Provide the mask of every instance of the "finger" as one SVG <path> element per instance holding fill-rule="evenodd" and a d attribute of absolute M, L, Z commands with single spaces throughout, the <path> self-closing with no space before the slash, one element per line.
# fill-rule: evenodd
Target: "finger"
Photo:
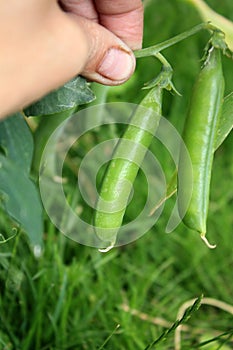
<path fill-rule="evenodd" d="M 141 0 L 127 0 L 129 1 L 121 0 L 95 0 L 96 9 L 99 14 L 99 19 L 100 23 L 124 41 L 127 45 L 133 49 L 137 49 L 141 48 L 142 44 L 143 28 L 143 6 Z"/>
<path fill-rule="evenodd" d="M 10 6 L 5 3 L 0 6 L 0 41 L 1 45 L 0 66 L 0 118 L 18 110 L 33 102 L 57 87 L 62 85 L 77 74 L 82 71 L 88 59 L 89 49 L 87 38 L 81 27 L 72 21 L 68 15 L 61 10 L 56 1 L 41 0 L 40 4 L 35 0 L 30 0 L 19 2 L 16 0 L 12 0 Z M 74 41 L 78 41 L 78 45 L 75 46 Z M 13 11 L 13 4 L 17 8 Z"/>
<path fill-rule="evenodd" d="M 123 42 L 113 34 L 98 24 L 84 18 L 67 14 L 55 5 L 43 12 L 43 16 L 39 15 L 39 21 L 36 17 L 33 22 L 30 15 L 24 18 L 28 23 L 26 27 L 21 25 L 21 17 L 14 21 L 15 26 L 6 21 L 5 32 L 0 38 L 8 44 L 1 46 L 0 65 L 1 86 L 5 86 L 0 91 L 0 117 L 20 109 L 33 102 L 78 74 L 82 74 L 91 80 L 108 85 L 117 85 L 127 80 L 133 72 L 135 67 L 135 59 L 133 54 Z M 32 22 L 31 30 L 27 29 Z"/>
<path fill-rule="evenodd" d="M 95 5 L 92 0 L 60 0 L 62 6 L 73 18 L 79 26 L 81 25 L 88 38 L 87 39 L 91 46 L 89 54 L 89 59 L 82 73 L 86 77 L 92 80 L 108 85 L 115 85 L 120 84 L 127 80 L 135 69 L 135 59 L 130 49 L 125 44 L 109 31 L 96 23 L 99 19 Z M 141 34 L 140 35 L 140 41 L 141 39 Z"/>
<path fill-rule="evenodd" d="M 98 14 L 96 10 L 95 6 L 92 0 L 59 0 L 59 3 L 63 10 L 88 19 L 98 22 Z"/>
<path fill-rule="evenodd" d="M 89 48 L 89 52 L 88 59 L 81 73 L 87 78 L 93 81 L 108 85 L 118 85 L 126 81 L 132 74 L 135 68 L 135 58 L 132 52 L 127 45 L 123 42 L 111 32 L 100 25 L 94 22 L 81 17 L 75 16 L 73 18 L 79 26 L 81 26 L 86 35 Z"/>
<path fill-rule="evenodd" d="M 101 23 L 105 27 L 111 31 L 127 44 L 132 49 L 138 49 L 142 47 L 143 25 L 143 8 L 141 0 L 127 0 L 129 1 L 121 0 L 95 0 L 94 4 L 92 0 L 59 0 L 65 10 L 76 15 L 84 17 Z"/>

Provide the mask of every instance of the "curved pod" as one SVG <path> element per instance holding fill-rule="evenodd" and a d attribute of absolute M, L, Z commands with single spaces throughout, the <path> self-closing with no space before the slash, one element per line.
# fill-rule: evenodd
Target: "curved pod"
<path fill-rule="evenodd" d="M 163 87 L 157 86 L 150 90 L 134 113 L 126 130 L 120 140 L 115 150 L 111 161 L 105 173 L 98 200 L 96 205 L 96 209 L 94 219 L 94 224 L 96 233 L 101 240 L 110 243 L 111 247 L 114 245 L 119 228 L 120 229 L 133 185 L 141 164 L 150 145 L 159 124 L 161 114 L 162 96 Z"/>
<path fill-rule="evenodd" d="M 185 197 L 192 186 L 192 191 L 191 198 L 188 209 L 183 220 L 188 227 L 201 233 L 202 238 L 205 240 L 207 213 L 208 213 L 210 184 L 215 140 L 221 108 L 223 100 L 224 88 L 224 80 L 221 61 L 221 51 L 211 46 L 206 60 L 194 86 L 188 115 L 184 125 L 183 139 L 188 149 L 192 164 L 192 176 L 193 180 L 190 184 L 189 176 L 181 150 L 179 165 L 178 193 L 179 209 L 182 212 L 182 203 L 184 203 Z"/>

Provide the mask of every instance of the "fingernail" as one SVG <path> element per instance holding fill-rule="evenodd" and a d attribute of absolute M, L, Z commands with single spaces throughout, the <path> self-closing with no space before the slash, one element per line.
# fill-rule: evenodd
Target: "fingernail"
<path fill-rule="evenodd" d="M 117 48 L 113 47 L 108 50 L 98 68 L 98 73 L 103 76 L 109 79 L 117 81 L 125 80 L 133 73 L 135 66 L 135 61 L 133 57 L 126 51 L 123 50 L 125 49 Z"/>

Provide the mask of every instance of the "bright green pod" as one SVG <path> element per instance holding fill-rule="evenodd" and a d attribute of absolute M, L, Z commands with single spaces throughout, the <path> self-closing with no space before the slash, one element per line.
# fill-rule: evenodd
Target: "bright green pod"
<path fill-rule="evenodd" d="M 187 201 L 187 195 L 191 193 L 191 197 L 188 208 L 182 221 L 190 228 L 199 232 L 206 243 L 208 243 L 205 237 L 206 231 L 206 225 L 209 202 L 209 196 L 212 166 L 215 142 L 219 118 L 223 101 L 224 87 L 224 78 L 222 70 L 221 55 L 221 50 L 211 47 L 208 53 L 208 56 L 199 74 L 193 90 L 188 114 L 184 127 L 183 138 L 189 153 L 192 164 L 192 174 L 186 163 L 181 149 L 179 165 L 178 192 L 178 196 L 179 210 L 182 217 L 185 210 L 183 206 Z"/>
<path fill-rule="evenodd" d="M 123 219 L 132 188 L 134 182 L 141 164 L 150 145 L 159 124 L 161 114 L 162 96 L 162 92 L 163 88 L 157 85 L 148 92 L 133 115 L 113 154 L 112 159 L 105 173 L 96 207 L 94 218 L 94 224 L 96 233 L 101 240 L 109 243 L 112 247 L 116 240 L 117 234 L 122 224 Z"/>

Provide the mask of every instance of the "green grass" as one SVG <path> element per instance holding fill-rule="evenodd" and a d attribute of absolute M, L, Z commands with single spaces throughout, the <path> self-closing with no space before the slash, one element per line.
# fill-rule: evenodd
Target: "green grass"
<path fill-rule="evenodd" d="M 7 242 L 0 245 L 0 350 L 35 350 L 110 349 L 143 350 L 155 341 L 165 330 L 170 328 L 177 318 L 177 312 L 183 303 L 200 295 L 233 304 L 233 248 L 232 237 L 233 217 L 232 213 L 233 197 L 232 179 L 233 175 L 232 149 L 233 145 L 232 133 L 216 153 L 211 186 L 211 197 L 208 221 L 208 239 L 217 245 L 216 250 L 209 250 L 200 239 L 197 233 L 190 231 L 182 223 L 172 234 L 165 234 L 165 228 L 174 202 L 173 198 L 167 203 L 159 220 L 149 232 L 137 241 L 126 246 L 114 249 L 105 255 L 92 248 L 80 245 L 68 239 L 57 231 L 49 220 L 45 217 L 44 249 L 41 258 L 36 258 L 29 245 L 26 237 L 22 232 Z M 165 95 L 164 115 L 181 131 L 192 85 L 200 65 L 199 59 L 206 39 L 206 34 L 200 34 L 171 49 L 165 50 L 165 55 L 171 62 L 175 71 L 174 80 L 183 97 Z M 186 323 L 187 328 L 182 332 L 182 349 L 200 348 L 212 350 L 233 348 L 232 338 L 233 316 L 225 311 L 212 306 L 202 305 Z M 191 8 L 177 0 L 160 2 L 156 0 L 150 2 L 146 11 L 145 22 L 145 46 L 164 40 L 199 22 L 199 18 Z M 140 60 L 134 77 L 125 86 L 109 89 L 108 101 L 123 101 L 138 102 L 144 94 L 140 92 L 141 85 L 152 78 L 158 68 L 155 63 L 155 72 L 152 72 L 153 60 L 149 66 L 147 60 Z M 73 151 L 73 160 L 79 164 L 81 157 L 92 145 L 106 138 L 106 129 L 94 134 L 93 138 L 84 138 L 83 143 Z M 0 234 L 7 238 L 14 234 L 12 222 L 0 212 Z M 227 78 L 227 91 L 233 91 L 232 73 L 233 63 L 225 59 L 224 67 Z M 164 341 L 154 348 L 165 350 L 174 349 L 174 333 L 171 333 Z M 68 194 L 73 192 L 75 181 L 72 170 L 68 165 L 65 174 L 68 178 L 66 189 Z M 135 200 L 140 206 L 140 200 L 147 188 L 138 181 Z M 164 157 L 161 149 L 160 159 L 164 168 L 170 166 L 172 161 Z M 226 14 L 233 13 L 232 1 L 227 1 L 224 10 Z M 223 345 L 218 336 L 224 333 L 226 341 Z M 199 346 L 203 342 L 210 339 L 214 340 L 207 345 Z M 127 219 L 134 215 L 132 204 Z M 208 2 L 221 7 L 218 1 Z M 151 149 L 156 153 L 156 145 Z M 110 135 L 116 132 L 111 130 Z"/>

